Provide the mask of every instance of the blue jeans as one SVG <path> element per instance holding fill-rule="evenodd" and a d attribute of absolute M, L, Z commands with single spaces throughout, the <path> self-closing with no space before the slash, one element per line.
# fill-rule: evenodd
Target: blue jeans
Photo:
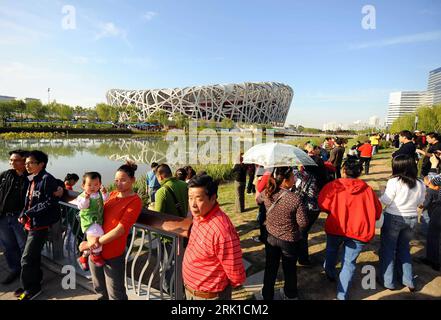
<path fill-rule="evenodd" d="M 414 288 L 412 265 L 409 242 L 411 241 L 413 231 L 417 223 L 417 217 L 404 217 L 390 214 L 385 211 L 384 218 L 384 222 L 381 231 L 380 264 L 380 279 L 385 287 L 389 289 L 395 289 L 395 280 L 399 278 L 404 286 Z"/>
<path fill-rule="evenodd" d="M 427 210 L 424 210 L 421 217 L 421 230 L 424 236 L 427 236 L 430 220 L 430 218 Z"/>
<path fill-rule="evenodd" d="M 19 273 L 21 269 L 21 257 L 25 246 L 26 240 L 26 234 L 22 225 L 18 221 L 18 215 L 13 216 L 0 216 L 0 245 L 4 247 L 6 260 L 9 267 L 13 273 Z"/>
<path fill-rule="evenodd" d="M 354 273 L 356 268 L 356 261 L 365 244 L 365 243 L 357 240 L 341 236 L 338 236 L 327 234 L 326 254 L 326 258 L 324 266 L 326 274 L 331 278 L 336 278 L 336 271 L 335 267 L 337 262 L 339 248 L 343 243 L 342 264 L 342 268 L 339 276 L 337 290 L 337 299 L 342 300 L 347 300 L 348 290 Z"/>

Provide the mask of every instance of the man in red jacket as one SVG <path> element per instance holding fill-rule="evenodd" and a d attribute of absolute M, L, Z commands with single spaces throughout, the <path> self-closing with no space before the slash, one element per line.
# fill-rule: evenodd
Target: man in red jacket
<path fill-rule="evenodd" d="M 381 204 L 377 196 L 372 189 L 363 181 L 357 178 L 361 175 L 362 167 L 358 160 L 348 160 L 343 165 L 343 178 L 338 179 L 331 182 L 324 186 L 319 195 L 318 201 L 320 208 L 328 214 L 325 226 L 325 230 L 327 235 L 326 258 L 324 265 L 326 276 L 331 281 L 335 281 L 337 277 L 335 268 L 337 261 L 339 248 L 343 243 L 344 249 L 344 256 L 342 259 L 342 268 L 339 276 L 337 290 L 337 299 L 342 300 L 346 299 L 351 281 L 356 268 L 356 261 L 365 244 L 369 242 L 374 236 L 375 232 L 375 221 L 380 218 L 382 210 Z"/>
<path fill-rule="evenodd" d="M 365 165 L 365 174 L 368 175 L 369 173 L 369 171 L 370 163 L 373 151 L 373 147 L 370 140 L 366 140 L 364 144 L 357 148 L 360 153 L 360 161 L 361 166 Z"/>

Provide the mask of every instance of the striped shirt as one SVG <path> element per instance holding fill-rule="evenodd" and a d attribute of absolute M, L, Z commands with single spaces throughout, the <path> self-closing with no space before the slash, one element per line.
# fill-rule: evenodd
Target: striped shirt
<path fill-rule="evenodd" d="M 230 219 L 220 208 L 217 203 L 214 208 L 202 218 L 194 218 L 188 245 L 185 251 L 183 262 L 183 276 L 184 284 L 194 290 L 208 292 L 221 292 L 229 285 L 236 287 L 244 283 L 246 276 L 242 260 L 242 254 L 239 237 Z"/>

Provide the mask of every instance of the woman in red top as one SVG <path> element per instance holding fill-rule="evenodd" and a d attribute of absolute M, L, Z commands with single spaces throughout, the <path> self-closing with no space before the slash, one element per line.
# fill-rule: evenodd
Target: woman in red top
<path fill-rule="evenodd" d="M 369 170 L 371 158 L 372 157 L 373 147 L 371 144 L 370 140 L 366 140 L 364 144 L 357 148 L 360 153 L 360 162 L 362 166 L 364 165 L 365 174 L 367 175 L 369 174 Z"/>
<path fill-rule="evenodd" d="M 125 277 L 125 253 L 127 237 L 130 230 L 137 220 L 142 208 L 142 202 L 138 194 L 133 191 L 133 185 L 136 181 L 135 174 L 137 167 L 134 163 L 128 162 L 119 168 L 115 175 L 115 182 L 116 190 L 110 193 L 108 200 L 104 203 L 104 218 L 103 229 L 105 234 L 101 237 L 97 238 L 95 242 L 83 242 L 80 246 L 80 251 L 94 248 L 100 245 L 104 246 L 103 247 L 102 255 L 106 263 L 103 267 L 97 267 L 89 260 L 89 264 L 95 291 L 102 296 L 98 300 L 127 300 L 124 277 Z"/>

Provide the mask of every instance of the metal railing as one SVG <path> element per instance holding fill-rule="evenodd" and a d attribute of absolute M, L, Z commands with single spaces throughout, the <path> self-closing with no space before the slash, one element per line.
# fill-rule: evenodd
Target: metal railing
<path fill-rule="evenodd" d="M 184 240 L 188 235 L 191 224 L 191 219 L 185 219 L 144 209 L 137 222 L 132 228 L 128 238 L 125 259 L 125 283 L 127 294 L 130 300 L 181 300 L 185 298 L 182 276 L 182 264 L 184 252 Z M 76 261 L 80 254 L 78 247 L 84 236 L 81 230 L 79 216 L 79 211 L 76 205 L 68 202 L 76 197 L 76 193 L 69 192 L 69 197 L 60 202 L 61 221 L 51 227 L 49 239 L 43 251 L 43 255 L 59 265 L 72 265 L 78 274 L 90 279 L 90 271 L 84 272 Z"/>

